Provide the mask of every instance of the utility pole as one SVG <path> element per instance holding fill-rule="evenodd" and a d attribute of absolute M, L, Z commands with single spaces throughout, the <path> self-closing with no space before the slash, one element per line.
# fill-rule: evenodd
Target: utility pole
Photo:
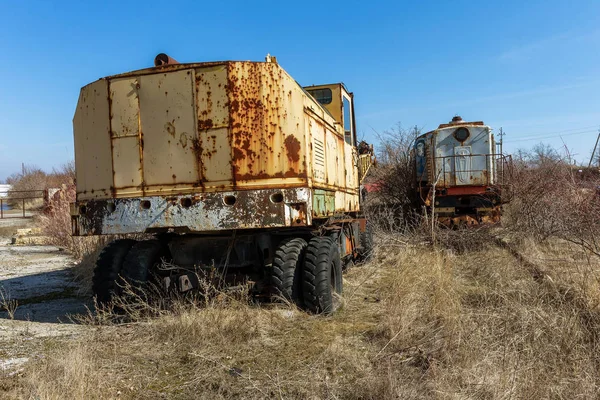
<path fill-rule="evenodd" d="M 503 137 L 505 134 L 503 131 L 502 127 L 501 127 L 498 135 L 500 138 L 499 142 L 496 145 L 496 152 L 501 156 L 503 153 Z"/>
<path fill-rule="evenodd" d="M 499 134 L 500 140 L 498 144 L 497 143 L 497 147 L 496 151 L 498 151 L 499 157 L 495 160 L 496 164 L 499 159 L 500 162 L 500 175 L 502 182 L 504 178 L 504 169 L 503 148 L 503 137 L 505 134 L 503 131 L 502 127 L 500 127 Z M 499 147 L 499 152 L 498 150 Z M 497 164 L 496 167 L 497 169 Z"/>
<path fill-rule="evenodd" d="M 588 165 L 588 168 L 590 168 L 593 161 L 594 157 L 598 144 L 598 143 L 600 139 L 600 129 L 597 131 L 599 132 L 597 138 L 593 151 L 593 152 Z"/>

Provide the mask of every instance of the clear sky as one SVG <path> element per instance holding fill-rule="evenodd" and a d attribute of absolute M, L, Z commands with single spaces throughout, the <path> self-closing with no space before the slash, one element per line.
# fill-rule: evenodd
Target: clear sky
<path fill-rule="evenodd" d="M 292 2 L 112 1 L 0 1 L 2 20 L 0 31 L 0 180 L 19 170 L 22 161 L 48 170 L 73 158 L 72 119 L 80 87 L 103 76 L 151 66 L 158 52 L 166 52 L 181 62 L 224 60 L 263 60 L 267 53 L 277 56 L 279 63 L 302 85 L 343 81 L 355 95 L 358 131 L 365 139 L 375 141 L 375 132 L 382 132 L 400 122 L 405 127 L 416 125 L 428 131 L 459 113 L 465 120 L 482 120 L 497 130 L 502 126 L 505 132 L 505 152 L 529 147 L 541 141 L 557 147 L 566 143 L 580 161 L 590 157 L 600 123 L 600 1 L 422 1 L 296 1 Z"/>

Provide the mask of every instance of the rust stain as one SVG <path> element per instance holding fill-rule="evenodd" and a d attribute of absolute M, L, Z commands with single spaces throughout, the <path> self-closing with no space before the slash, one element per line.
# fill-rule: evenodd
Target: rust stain
<path fill-rule="evenodd" d="M 200 186 L 204 187 L 205 175 L 206 171 L 205 170 L 205 166 L 202 160 L 203 151 L 204 151 L 201 140 L 198 138 L 193 138 L 192 141 L 192 148 L 194 152 L 196 160 L 199 182 L 198 182 Z"/>
<path fill-rule="evenodd" d="M 183 149 L 184 147 L 184 150 L 187 146 L 188 142 L 188 136 L 186 132 L 182 132 L 184 133 L 181 133 L 179 141 Z"/>
<path fill-rule="evenodd" d="M 174 122 L 168 122 L 166 123 L 165 124 L 165 130 L 173 137 L 175 137 L 176 131 L 176 129 L 173 123 Z"/>
<path fill-rule="evenodd" d="M 244 152 L 240 149 L 236 147 L 234 147 L 233 150 L 233 160 L 234 162 L 245 158 Z"/>
<path fill-rule="evenodd" d="M 300 158 L 300 153 L 299 155 L 301 145 L 299 140 L 293 135 L 288 135 L 285 140 L 284 143 L 287 153 L 288 159 L 293 162 L 298 162 Z"/>
<path fill-rule="evenodd" d="M 251 174 L 242 174 L 244 175 L 237 173 L 236 176 L 236 180 L 239 181 L 245 181 L 259 179 L 267 179 L 284 178 L 284 173 L 280 172 L 270 175 L 266 173 L 262 172 L 263 173 Z"/>
<path fill-rule="evenodd" d="M 206 119 L 204 120 L 198 120 L 198 130 L 201 131 L 207 130 L 212 128 L 213 127 L 213 123 L 212 119 Z"/>

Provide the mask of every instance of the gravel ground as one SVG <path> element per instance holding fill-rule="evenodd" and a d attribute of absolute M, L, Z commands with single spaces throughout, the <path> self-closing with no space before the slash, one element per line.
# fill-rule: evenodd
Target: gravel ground
<path fill-rule="evenodd" d="M 70 269 L 74 264 L 74 260 L 59 247 L 40 245 L 11 245 L 11 228 L 17 229 L 31 227 L 32 220 L 12 219 L 0 219 L 1 234 L 0 239 L 0 372 L 13 373 L 36 354 L 44 338 L 55 337 L 68 337 L 78 334 L 86 327 L 73 323 L 72 316 L 76 314 L 87 313 L 87 307 L 91 306 L 89 299 L 77 297 L 77 284 L 73 281 Z"/>

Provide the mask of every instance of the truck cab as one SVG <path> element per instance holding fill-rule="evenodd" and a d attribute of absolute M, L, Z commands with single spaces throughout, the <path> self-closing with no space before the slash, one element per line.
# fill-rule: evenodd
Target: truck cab
<path fill-rule="evenodd" d="M 345 142 L 356 147 L 356 132 L 354 112 L 354 102 L 353 93 L 349 92 L 343 83 L 334 83 L 336 84 L 316 85 L 303 87 L 312 97 L 324 107 L 335 120 L 337 124 L 343 125 Z"/>

